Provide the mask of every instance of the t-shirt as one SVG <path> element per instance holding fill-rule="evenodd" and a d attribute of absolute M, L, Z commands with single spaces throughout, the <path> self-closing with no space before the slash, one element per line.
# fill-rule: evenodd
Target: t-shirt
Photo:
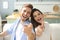
<path fill-rule="evenodd" d="M 23 24 L 20 22 L 16 30 L 16 40 L 27 40 L 27 36 L 23 31 L 24 25 L 28 25 L 30 23 L 28 22 L 24 22 Z"/>
<path fill-rule="evenodd" d="M 22 25 L 26 24 L 29 24 L 30 22 L 28 20 L 23 23 L 25 24 L 21 24 L 20 21 L 20 19 L 17 20 L 12 24 L 10 28 L 5 31 L 9 34 L 11 34 L 11 40 L 27 40 L 27 36 L 22 30 L 24 26 Z"/>
<path fill-rule="evenodd" d="M 43 33 L 40 37 L 36 37 L 36 40 L 50 40 L 50 30 L 49 25 L 46 21 L 44 24 L 45 28 Z"/>

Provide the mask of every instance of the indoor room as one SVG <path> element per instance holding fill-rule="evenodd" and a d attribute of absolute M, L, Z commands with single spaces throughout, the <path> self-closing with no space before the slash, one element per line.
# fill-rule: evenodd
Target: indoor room
<path fill-rule="evenodd" d="M 9 29 L 17 19 L 21 18 L 22 14 L 21 11 L 22 13 L 21 9 L 22 10 L 24 4 L 32 4 L 33 6 L 33 8 L 37 8 L 38 9 L 43 13 L 43 16 L 44 20 L 43 18 L 44 22 L 49 23 L 46 25 L 49 25 L 49 29 L 48 28 L 47 26 L 48 31 L 50 29 L 50 34 L 51 32 L 50 36 L 51 34 L 50 40 L 60 40 L 60 0 L 0 0 L 0 33 L 5 31 Z M 12 35 L 11 34 L 3 37 L 0 37 L 0 40 L 11 40 L 12 39 Z M 45 34 L 47 38 L 48 32 L 46 29 L 46 34 L 45 32 L 44 36 Z M 27 20 L 31 21 L 31 17 L 27 16 L 30 18 Z M 46 38 L 45 40 L 48 40 L 49 38 L 48 39 Z M 42 40 L 43 39 L 38 39 L 38 40 Z M 45 35 L 44 37 L 43 40 L 45 37 Z M 25 17 L 27 17 L 26 15 Z M 17 40 L 16 38 L 15 40 Z M 19 33 L 19 32 L 18 31 L 18 33 Z M 16 35 L 15 34 L 15 36 L 16 36 Z M 19 39 L 19 36 L 18 37 Z M 36 36 L 35 35 L 35 37 L 36 37 Z M 20 40 L 21 40 L 21 39 L 20 38 Z M 23 39 L 22 38 L 22 40 L 23 40 Z M 28 40 L 28 39 L 27 38 L 27 40 Z"/>

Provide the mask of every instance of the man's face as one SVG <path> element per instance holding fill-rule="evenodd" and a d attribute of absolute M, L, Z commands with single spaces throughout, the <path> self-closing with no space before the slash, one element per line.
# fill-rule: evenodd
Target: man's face
<path fill-rule="evenodd" d="M 22 14 L 22 19 L 25 20 L 29 18 L 32 10 L 30 9 L 32 8 L 27 7 L 23 7 L 21 12 Z"/>

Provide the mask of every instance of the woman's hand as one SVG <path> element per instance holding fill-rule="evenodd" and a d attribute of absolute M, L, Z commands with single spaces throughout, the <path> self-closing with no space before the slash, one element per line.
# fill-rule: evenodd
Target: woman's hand
<path fill-rule="evenodd" d="M 38 37 L 42 35 L 44 30 L 44 26 L 43 28 L 40 24 L 39 26 L 35 28 L 36 36 L 38 36 Z"/>

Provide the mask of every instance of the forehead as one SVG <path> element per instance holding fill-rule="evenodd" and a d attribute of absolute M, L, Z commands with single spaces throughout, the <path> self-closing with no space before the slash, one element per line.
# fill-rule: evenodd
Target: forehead
<path fill-rule="evenodd" d="M 25 11 L 31 12 L 31 8 L 27 7 L 23 7 L 22 10 L 27 10 Z"/>
<path fill-rule="evenodd" d="M 40 12 L 38 11 L 36 11 L 32 14 L 35 15 L 40 14 Z"/>

